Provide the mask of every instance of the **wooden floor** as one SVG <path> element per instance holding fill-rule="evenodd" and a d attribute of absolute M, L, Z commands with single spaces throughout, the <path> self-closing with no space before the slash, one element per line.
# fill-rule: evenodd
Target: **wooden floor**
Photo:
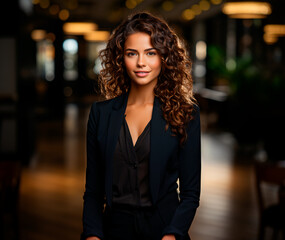
<path fill-rule="evenodd" d="M 78 109 L 76 105 L 69 104 L 66 109 L 66 118 L 62 121 L 42 121 L 37 123 L 37 151 L 29 166 L 23 169 L 20 190 L 20 240 L 78 240 L 82 229 L 81 219 L 85 176 L 85 134 L 87 118 L 89 107 Z M 191 235 L 193 240 L 257 240 L 258 222 L 258 216 L 252 164 L 254 160 L 247 157 L 241 157 L 236 154 L 236 143 L 231 134 L 224 132 L 207 131 L 203 128 L 202 133 L 202 182 L 201 203 L 196 216 L 190 230 Z M 268 230 L 268 237 L 271 231 Z"/>

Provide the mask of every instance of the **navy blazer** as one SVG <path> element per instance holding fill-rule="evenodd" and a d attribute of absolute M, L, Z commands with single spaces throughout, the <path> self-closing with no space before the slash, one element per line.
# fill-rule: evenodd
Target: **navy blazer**
<path fill-rule="evenodd" d="M 166 122 L 162 114 L 159 99 L 155 97 L 152 114 L 150 136 L 150 148 L 149 179 L 151 198 L 152 204 L 157 208 L 166 224 L 163 234 L 174 234 L 182 237 L 188 235 L 188 231 L 194 217 L 196 210 L 199 205 L 200 192 L 201 164 L 200 123 L 200 118 L 199 107 L 195 106 L 193 113 L 194 119 L 190 121 L 187 127 L 188 138 L 184 146 L 180 147 L 178 138 L 172 134 L 170 128 L 165 132 Z M 128 97 L 128 93 L 113 99 L 99 102 L 94 102 L 90 111 L 87 127 L 87 157 L 86 182 L 84 196 L 83 219 L 83 228 L 82 239 L 91 236 L 97 236 L 103 239 L 104 237 L 102 220 L 104 204 L 112 208 L 112 162 L 115 149 L 127 104 Z M 179 177 L 179 191 L 177 191 L 177 180 Z"/>

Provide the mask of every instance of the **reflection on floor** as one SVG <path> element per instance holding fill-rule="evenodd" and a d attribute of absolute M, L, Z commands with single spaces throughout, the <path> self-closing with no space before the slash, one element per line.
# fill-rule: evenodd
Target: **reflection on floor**
<path fill-rule="evenodd" d="M 22 240 L 78 240 L 82 229 L 81 219 L 85 176 L 85 135 L 87 118 L 89 110 L 89 106 L 83 109 L 79 108 L 75 105 L 71 104 L 66 107 L 66 118 L 62 121 L 39 122 L 37 130 L 38 135 L 37 146 L 37 152 L 30 166 L 23 169 L 20 196 L 20 232 Z M 194 240 L 253 240 L 257 238 L 258 220 L 252 163 L 250 159 L 239 159 L 235 153 L 235 141 L 230 134 L 222 132 L 211 132 L 202 131 L 202 183 L 201 204 L 198 209 L 196 217 L 190 230 L 191 235 Z"/>

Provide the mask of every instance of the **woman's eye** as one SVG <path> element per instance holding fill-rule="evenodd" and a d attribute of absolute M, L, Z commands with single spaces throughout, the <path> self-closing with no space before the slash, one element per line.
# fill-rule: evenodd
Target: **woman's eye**
<path fill-rule="evenodd" d="M 128 52 L 127 55 L 127 56 L 132 57 L 130 56 L 135 56 L 136 54 L 132 52 Z"/>
<path fill-rule="evenodd" d="M 152 56 L 156 55 L 156 52 L 149 52 L 146 54 Z"/>

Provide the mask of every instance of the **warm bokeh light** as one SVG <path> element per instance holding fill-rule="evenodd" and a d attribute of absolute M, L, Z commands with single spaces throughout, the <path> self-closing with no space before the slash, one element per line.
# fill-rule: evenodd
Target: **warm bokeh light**
<path fill-rule="evenodd" d="M 111 34 L 107 31 L 93 31 L 89 33 L 85 35 L 84 34 L 84 39 L 88 41 L 107 41 L 110 35 Z"/>
<path fill-rule="evenodd" d="M 267 24 L 269 25 L 265 25 L 264 29 L 265 33 L 272 34 L 280 36 L 285 36 L 285 25 L 277 24 Z"/>
<path fill-rule="evenodd" d="M 201 10 L 206 11 L 210 9 L 210 3 L 206 0 L 201 0 L 199 4 L 199 5 L 201 9 Z"/>
<path fill-rule="evenodd" d="M 284 37 L 285 35 L 285 25 L 279 24 L 266 24 L 264 28 L 264 32 L 265 32 L 263 37 L 264 41 L 268 44 L 273 44 L 277 42 L 278 41 L 278 37 Z"/>
<path fill-rule="evenodd" d="M 233 14 L 228 16 L 231 18 L 242 19 L 262 19 L 266 17 L 265 15 L 257 14 Z"/>
<path fill-rule="evenodd" d="M 128 9 L 133 9 L 142 2 L 144 1 L 142 0 L 126 0 L 125 5 Z"/>
<path fill-rule="evenodd" d="M 265 43 L 270 45 L 276 43 L 278 41 L 278 37 L 274 36 L 275 35 L 267 34 L 265 33 L 263 36 L 263 38 L 265 42 Z"/>
<path fill-rule="evenodd" d="M 207 45 L 205 41 L 198 41 L 196 44 L 196 56 L 198 60 L 204 60 L 206 58 L 207 50 Z"/>
<path fill-rule="evenodd" d="M 195 15 L 197 15 L 201 14 L 202 11 L 199 5 L 197 4 L 195 4 L 190 8 L 194 11 Z"/>
<path fill-rule="evenodd" d="M 271 6 L 269 3 L 261 2 L 229 2 L 224 4 L 222 9 L 223 13 L 229 15 L 229 17 L 234 18 L 264 18 L 272 12 L 271 10 Z"/>
<path fill-rule="evenodd" d="M 78 0 L 69 0 L 67 1 L 66 2 L 66 7 L 71 10 L 76 9 L 78 6 Z"/>
<path fill-rule="evenodd" d="M 185 9 L 182 13 L 182 18 L 185 20 L 189 20 L 187 21 L 194 19 L 195 17 L 195 12 L 191 9 Z"/>
<path fill-rule="evenodd" d="M 50 6 L 49 10 L 50 14 L 55 15 L 59 13 L 60 9 L 58 5 L 56 4 L 54 4 Z"/>
<path fill-rule="evenodd" d="M 68 22 L 63 25 L 63 30 L 65 34 L 79 35 L 83 35 L 88 33 L 97 29 L 97 24 L 90 22 Z"/>
<path fill-rule="evenodd" d="M 125 4 L 128 9 L 132 9 L 136 7 L 137 6 L 137 2 L 134 0 L 127 0 Z"/>
<path fill-rule="evenodd" d="M 222 3 L 222 0 L 210 0 L 212 4 L 217 5 Z"/>
<path fill-rule="evenodd" d="M 171 1 L 164 1 L 162 4 L 162 6 L 163 10 L 167 11 L 171 11 L 174 7 L 174 3 Z"/>
<path fill-rule="evenodd" d="M 48 8 L 50 4 L 50 0 L 40 0 L 39 3 L 41 8 Z"/>
<path fill-rule="evenodd" d="M 65 9 L 62 9 L 59 13 L 59 18 L 64 21 L 68 19 L 69 17 L 69 11 Z"/>
<path fill-rule="evenodd" d="M 54 33 L 50 32 L 51 33 L 47 33 L 45 37 L 47 39 L 53 42 L 55 41 L 56 37 Z"/>
<path fill-rule="evenodd" d="M 38 29 L 36 29 L 32 31 L 31 34 L 31 38 L 35 41 L 41 41 L 41 40 L 45 39 L 46 35 L 46 31 L 44 30 Z"/>

